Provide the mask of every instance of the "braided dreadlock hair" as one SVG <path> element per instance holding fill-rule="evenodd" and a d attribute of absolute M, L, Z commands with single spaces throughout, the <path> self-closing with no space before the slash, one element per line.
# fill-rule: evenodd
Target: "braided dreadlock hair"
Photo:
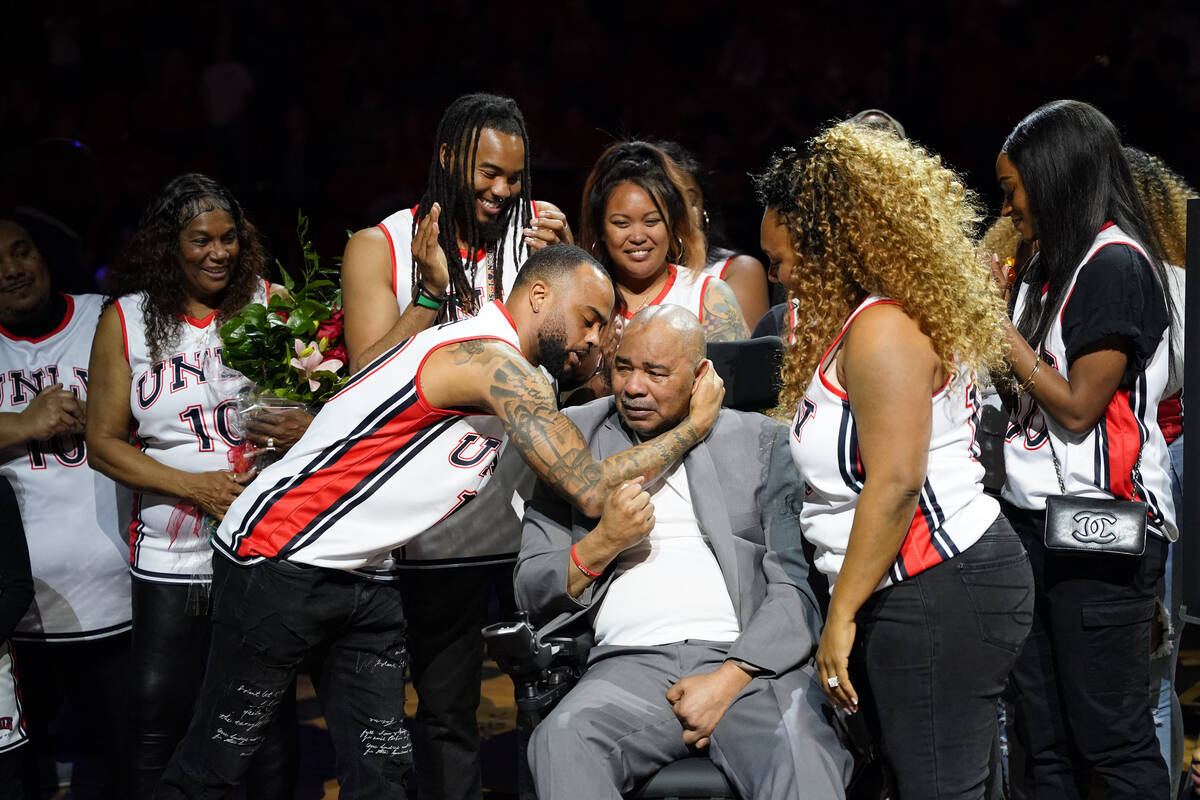
<path fill-rule="evenodd" d="M 459 306 L 470 313 L 477 311 L 474 290 L 458 246 L 459 233 L 467 245 L 472 258 L 477 248 L 495 246 L 495 287 L 501 300 L 506 253 L 500 252 L 499 242 L 483 242 L 474 208 L 474 177 L 479 139 L 482 130 L 488 128 L 510 135 L 520 136 L 524 144 L 524 163 L 521 190 L 502 211 L 498 223 L 502 231 L 509 229 L 514 208 L 521 228 L 529 227 L 531 220 L 531 203 L 525 200 L 531 196 L 530 145 L 524 119 L 514 100 L 482 92 L 460 96 L 446 110 L 437 128 L 426 188 L 413 219 L 414 236 L 418 224 L 430 211 L 436 201 L 443 210 L 443 219 L 449 217 L 455 224 L 439 226 L 439 244 L 446 255 L 450 281 L 449 289 Z M 514 236 L 512 252 L 513 268 L 519 267 L 521 239 Z M 412 279 L 414 286 L 420 277 L 414 262 Z M 440 154 L 442 145 L 446 146 L 445 165 Z M 456 230 L 461 224 L 466 230 Z"/>

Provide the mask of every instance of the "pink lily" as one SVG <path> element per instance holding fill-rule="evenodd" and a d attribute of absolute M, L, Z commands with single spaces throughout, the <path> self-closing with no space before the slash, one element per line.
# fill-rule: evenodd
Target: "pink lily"
<path fill-rule="evenodd" d="M 308 379 L 310 389 L 317 390 L 321 384 L 311 376 L 315 373 L 325 371 L 335 373 L 344 366 L 344 362 L 336 358 L 326 359 L 320 350 L 316 341 L 311 342 L 306 346 L 300 339 L 294 339 L 294 349 L 297 357 L 292 358 L 289 363 L 294 368 L 301 372 L 302 376 Z"/>

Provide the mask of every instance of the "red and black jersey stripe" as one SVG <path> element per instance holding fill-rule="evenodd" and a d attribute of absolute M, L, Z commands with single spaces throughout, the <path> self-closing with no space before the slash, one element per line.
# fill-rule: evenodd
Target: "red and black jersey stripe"
<path fill-rule="evenodd" d="M 346 437 L 314 455 L 299 473 L 286 476 L 259 496 L 246 515 L 242 528 L 232 539 L 228 552 L 237 560 L 251 560 L 261 557 L 286 556 L 317 537 L 330 526 L 367 499 L 458 418 L 454 415 L 432 412 L 419 403 L 419 394 L 414 380 L 384 400 Z"/>

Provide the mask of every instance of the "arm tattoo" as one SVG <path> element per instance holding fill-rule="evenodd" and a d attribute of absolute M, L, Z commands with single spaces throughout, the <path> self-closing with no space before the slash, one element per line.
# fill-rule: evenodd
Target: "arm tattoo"
<path fill-rule="evenodd" d="M 732 341 L 749 337 L 749 332 L 734 294 L 727 284 L 713 282 L 709 284 L 704 296 L 703 303 L 705 319 L 703 329 L 706 341 Z"/>
<path fill-rule="evenodd" d="M 474 339 L 470 340 L 466 340 L 457 344 L 454 349 L 454 366 L 462 366 L 475 359 L 485 352 L 485 340 Z"/>
<path fill-rule="evenodd" d="M 600 507 L 610 490 L 624 481 L 637 476 L 661 471 L 678 461 L 696 441 L 694 429 L 686 422 L 648 442 L 599 462 L 594 459 L 584 437 L 572 421 L 558 411 L 552 392 L 542 375 L 527 364 L 495 352 L 488 389 L 494 411 L 504 424 L 510 440 L 536 474 L 562 495 L 579 505 L 584 511 L 598 516 Z"/>

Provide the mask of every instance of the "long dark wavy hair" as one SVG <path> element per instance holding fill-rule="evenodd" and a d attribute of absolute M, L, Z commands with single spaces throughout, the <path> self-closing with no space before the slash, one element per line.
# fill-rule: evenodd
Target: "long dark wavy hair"
<path fill-rule="evenodd" d="M 688 212 L 679 166 L 662 149 L 644 140 L 614 143 L 602 153 L 588 176 L 583 191 L 579 242 L 612 274 L 612 262 L 602 241 L 603 237 L 605 206 L 610 195 L 621 183 L 630 182 L 644 190 L 664 217 L 672 238 L 667 260 L 697 272 L 705 267 L 705 240 L 702 232 L 695 227 Z"/>
<path fill-rule="evenodd" d="M 1164 251 L 1136 190 L 1116 127 L 1100 110 L 1082 101 L 1060 100 L 1041 106 L 1022 120 L 1007 137 L 1001 150 L 1018 169 L 1038 232 L 1039 256 L 1031 261 L 1023 279 L 1035 286 L 1046 284 L 1046 292 L 1028 292 L 1029 302 L 1015 326 L 1034 348 L 1043 343 L 1056 314 L 1065 301 L 1074 273 L 1103 225 L 1110 220 L 1143 246 L 1164 291 L 1170 293 L 1162 260 Z M 1173 313 L 1169 324 L 1176 325 Z"/>
<path fill-rule="evenodd" d="M 510 199 L 499 220 L 500 230 L 506 232 L 516 212 L 521 228 L 529 227 L 531 220 L 531 202 L 522 202 L 531 197 L 530 144 L 523 116 L 514 100 L 492 94 L 476 93 L 459 97 L 445 111 L 437 129 L 426 187 L 413 220 L 414 236 L 418 224 L 430 211 L 435 201 L 442 207 L 443 219 L 451 219 L 456 224 L 439 224 L 439 244 L 446 255 L 450 281 L 449 290 L 462 308 L 472 312 L 476 302 L 471 278 L 467 275 L 458 244 L 459 235 L 467 244 L 473 257 L 474 250 L 493 244 L 483 241 L 474 210 L 474 177 L 480 132 L 485 128 L 520 137 L 524 144 L 524 164 L 520 192 Z M 506 253 L 496 251 L 495 256 L 495 283 L 498 293 L 502 292 Z M 519 268 L 521 237 L 514 237 L 512 255 L 513 269 Z M 414 287 L 420 276 L 414 261 L 412 279 Z M 449 156 L 443 165 L 440 151 L 443 143 Z M 455 230 L 461 224 L 466 230 Z"/>
<path fill-rule="evenodd" d="M 229 281 L 220 298 L 216 319 L 225 320 L 247 305 L 267 274 L 267 255 L 255 227 L 246 216 L 241 206 L 225 186 L 197 172 L 174 177 L 155 194 L 147 206 L 129 243 L 114 269 L 112 290 L 105 307 L 123 295 L 142 293 L 141 310 L 144 316 L 151 360 L 159 360 L 177 341 L 181 330 L 179 318 L 186 310 L 187 295 L 180 274 L 180 234 L 189 222 L 200 214 L 219 209 L 229 212 L 235 224 L 239 248 L 238 257 L 232 262 Z"/>

